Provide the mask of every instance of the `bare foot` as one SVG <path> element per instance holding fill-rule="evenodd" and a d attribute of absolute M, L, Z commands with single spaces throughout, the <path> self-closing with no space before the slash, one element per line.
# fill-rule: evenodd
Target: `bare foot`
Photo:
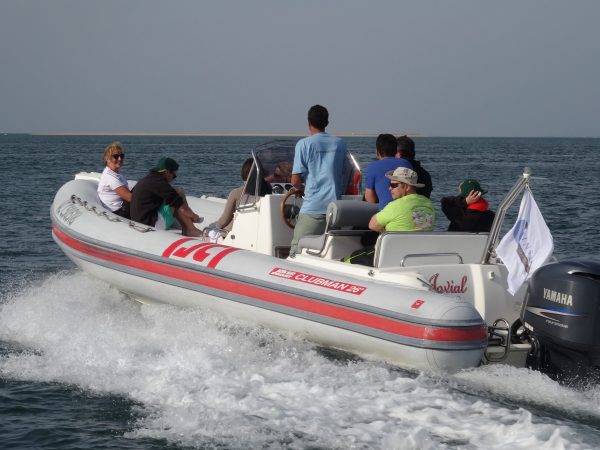
<path fill-rule="evenodd" d="M 199 237 L 203 236 L 203 232 L 200 230 L 194 227 L 191 229 L 186 229 L 182 230 L 182 234 L 183 236 L 194 237 Z"/>

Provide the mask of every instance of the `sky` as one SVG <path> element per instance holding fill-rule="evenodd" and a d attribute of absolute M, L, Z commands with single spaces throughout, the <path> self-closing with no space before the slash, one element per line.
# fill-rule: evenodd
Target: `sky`
<path fill-rule="evenodd" d="M 0 132 L 131 133 L 306 133 L 306 112 L 311 105 L 322 104 L 330 110 L 330 133 L 406 133 L 425 136 L 499 136 L 600 137 L 600 0 L 408 0 L 210 0 L 97 0 L 0 0 Z"/>

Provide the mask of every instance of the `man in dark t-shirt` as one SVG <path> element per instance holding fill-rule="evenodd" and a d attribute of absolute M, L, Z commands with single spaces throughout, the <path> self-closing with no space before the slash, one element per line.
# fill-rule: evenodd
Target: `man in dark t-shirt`
<path fill-rule="evenodd" d="M 410 162 L 413 170 L 418 174 L 418 182 L 426 186 L 417 189 L 417 193 L 430 198 L 433 188 L 432 183 L 432 179 L 428 171 L 421 166 L 420 162 L 415 159 L 415 145 L 413 140 L 406 135 L 397 137 L 397 157 L 404 158 Z"/>
<path fill-rule="evenodd" d="M 176 161 L 171 158 L 161 158 L 155 168 L 151 169 L 148 175 L 138 181 L 132 192 L 130 209 L 131 219 L 149 226 L 156 226 L 160 214 L 165 223 L 165 229 L 169 229 L 173 222 L 173 216 L 180 222 L 183 236 L 199 237 L 203 233 L 193 225 L 203 220 L 190 209 L 183 195 L 169 184 L 177 177 L 176 173 L 179 167 Z"/>

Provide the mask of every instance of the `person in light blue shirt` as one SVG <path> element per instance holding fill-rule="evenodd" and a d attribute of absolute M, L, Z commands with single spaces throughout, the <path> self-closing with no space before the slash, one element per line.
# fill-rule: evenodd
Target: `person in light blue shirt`
<path fill-rule="evenodd" d="M 396 137 L 391 134 L 380 134 L 376 140 L 376 152 L 378 160 L 373 162 L 368 165 L 365 171 L 365 201 L 372 203 L 378 203 L 378 207 L 380 211 L 392 200 L 389 188 L 389 178 L 386 177 L 386 173 L 392 172 L 399 167 L 404 167 L 409 169 L 413 169 L 412 165 L 407 159 L 396 157 L 397 147 Z"/>
<path fill-rule="evenodd" d="M 290 250 L 290 256 L 295 256 L 297 249 L 297 244 L 301 237 L 308 235 L 324 233 L 326 221 L 325 216 L 329 203 L 342 197 L 344 187 L 343 172 L 348 157 L 346 145 L 343 140 L 325 132 L 329 117 L 327 109 L 319 104 L 310 108 L 308 112 L 308 125 L 310 136 L 301 140 L 296 144 L 291 182 L 298 190 L 304 187 L 304 200 L 296 224 Z"/>

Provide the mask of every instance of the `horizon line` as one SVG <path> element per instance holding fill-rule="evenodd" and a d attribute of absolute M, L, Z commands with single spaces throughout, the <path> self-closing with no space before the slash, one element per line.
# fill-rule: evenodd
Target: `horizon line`
<path fill-rule="evenodd" d="M 45 132 L 0 132 L 0 135 L 16 135 L 47 136 L 150 136 L 197 137 L 302 137 L 306 137 L 309 133 L 275 132 L 121 132 Z M 427 135 L 419 133 L 403 132 L 397 135 L 407 135 L 411 137 L 421 138 L 425 137 L 430 138 L 520 138 L 524 139 L 531 138 L 552 138 L 575 139 L 599 139 L 600 136 L 569 136 L 549 135 L 545 136 L 523 135 L 519 136 L 485 135 Z M 333 132 L 329 133 L 341 137 L 376 137 L 381 133 L 357 132 Z"/>
<path fill-rule="evenodd" d="M 30 132 L 26 133 L 7 133 L 10 134 L 24 134 L 44 136 L 44 135 L 85 136 L 185 136 L 208 137 L 230 136 L 235 137 L 267 137 L 271 136 L 294 137 L 299 137 L 308 136 L 308 133 L 280 132 Z M 330 132 L 336 136 L 353 137 L 376 137 L 381 133 L 355 132 Z M 409 133 L 410 136 L 422 136 L 417 133 Z"/>

